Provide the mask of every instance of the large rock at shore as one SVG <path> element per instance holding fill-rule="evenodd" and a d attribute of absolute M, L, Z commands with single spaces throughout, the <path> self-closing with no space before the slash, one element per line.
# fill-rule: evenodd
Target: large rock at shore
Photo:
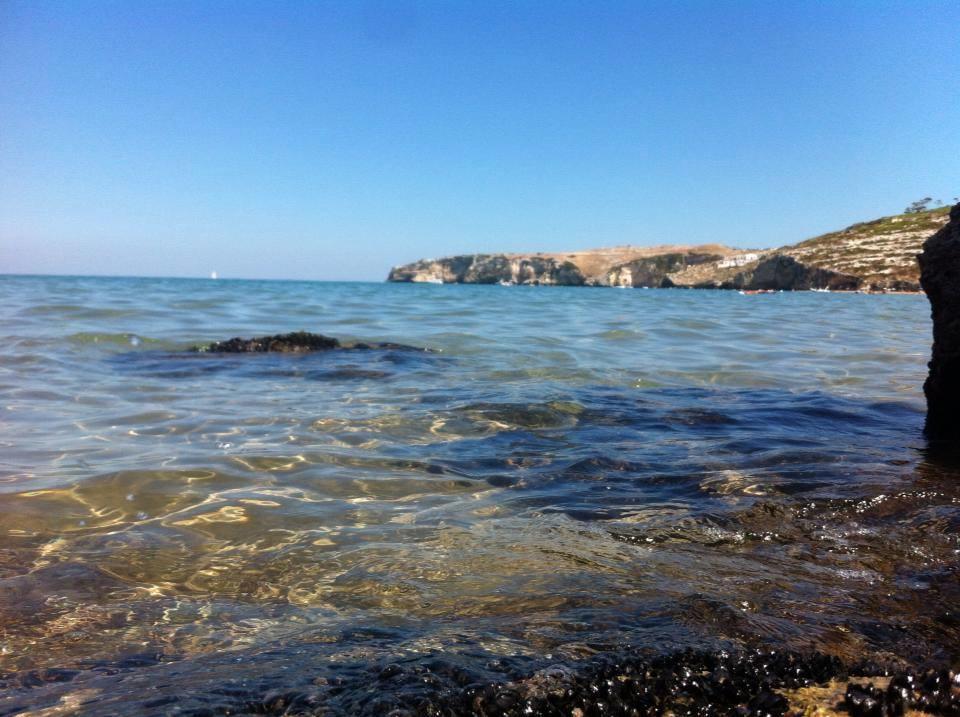
<path fill-rule="evenodd" d="M 920 281 L 930 301 L 933 321 L 933 346 L 928 377 L 924 385 L 928 408 L 926 431 L 932 439 L 960 440 L 960 204 L 956 204 L 950 212 L 950 222 L 923 244 L 923 252 L 918 256 L 921 272 Z"/>

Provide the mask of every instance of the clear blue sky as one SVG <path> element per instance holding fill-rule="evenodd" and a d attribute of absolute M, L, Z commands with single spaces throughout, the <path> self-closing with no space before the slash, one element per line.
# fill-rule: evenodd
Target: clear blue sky
<path fill-rule="evenodd" d="M 738 246 L 776 246 L 880 215 L 894 213 L 923 195 L 949 200 L 960 192 L 960 1 L 938 2 L 571 2 L 549 1 L 194 2 L 0 1 L 0 272 L 202 276 L 215 269 L 224 277 L 382 279 L 391 265 L 423 257 L 465 252 L 562 250 L 602 245 L 721 242 Z"/>

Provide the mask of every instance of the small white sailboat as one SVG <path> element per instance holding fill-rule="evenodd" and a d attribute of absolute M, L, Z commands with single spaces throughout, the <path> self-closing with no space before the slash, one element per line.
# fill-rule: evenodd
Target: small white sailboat
<path fill-rule="evenodd" d="M 214 280 L 218 279 L 218 275 L 216 271 L 215 270 L 210 272 L 210 278 Z"/>

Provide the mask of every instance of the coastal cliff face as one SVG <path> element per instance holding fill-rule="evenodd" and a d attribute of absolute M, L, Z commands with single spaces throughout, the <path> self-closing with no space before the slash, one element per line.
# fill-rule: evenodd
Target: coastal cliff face
<path fill-rule="evenodd" d="M 825 268 L 860 279 L 861 287 L 874 290 L 920 291 L 920 277 L 916 258 L 926 240 L 949 221 L 949 207 L 941 207 L 933 210 L 892 216 L 853 225 L 843 230 L 823 235 L 786 248 L 785 252 L 806 264 Z"/>
<path fill-rule="evenodd" d="M 720 261 L 725 257 L 719 254 L 690 252 L 673 252 L 634 260 L 613 268 L 608 272 L 602 285 L 664 288 L 676 285 L 670 277 L 691 267 Z"/>
<path fill-rule="evenodd" d="M 893 291 L 920 291 L 920 278 L 915 258 L 924 240 L 948 222 L 947 207 L 928 211 L 887 217 L 858 224 L 793 245 L 771 250 L 742 250 L 719 245 L 640 247 L 627 246 L 563 253 L 465 255 L 419 261 L 393 268 L 387 281 L 406 282 L 595 286 L 712 288 L 754 290 L 800 290 L 811 289 Z"/>
<path fill-rule="evenodd" d="M 588 250 L 561 254 L 486 254 L 453 256 L 437 259 L 426 259 L 393 268 L 387 281 L 421 283 L 455 283 L 586 286 L 670 286 L 669 276 L 688 267 L 707 262 L 720 260 L 738 251 L 718 245 L 704 246 L 618 247 Z"/>
<path fill-rule="evenodd" d="M 950 211 L 950 222 L 923 244 L 923 251 L 918 257 L 921 270 L 921 282 L 930 302 L 933 325 L 933 345 L 928 377 L 924 385 L 928 406 L 926 430 L 931 438 L 954 441 L 960 438 L 960 202 Z"/>
<path fill-rule="evenodd" d="M 422 283 L 459 283 L 492 284 L 501 283 L 547 285 L 582 285 L 587 281 L 579 268 L 570 261 L 560 261 L 551 257 L 536 256 L 522 257 L 500 254 L 482 254 L 423 260 L 392 269 L 387 281 Z"/>
<path fill-rule="evenodd" d="M 812 289 L 855 290 L 862 285 L 858 277 L 804 262 L 792 255 L 776 253 L 759 261 L 753 270 L 739 273 L 734 282 L 734 287 L 761 290 L 808 290 Z"/>
<path fill-rule="evenodd" d="M 857 290 L 863 286 L 859 277 L 805 263 L 788 254 L 777 252 L 770 252 L 733 270 L 727 267 L 721 268 L 711 265 L 679 273 L 671 277 L 672 285 L 681 287 L 751 290 Z"/>

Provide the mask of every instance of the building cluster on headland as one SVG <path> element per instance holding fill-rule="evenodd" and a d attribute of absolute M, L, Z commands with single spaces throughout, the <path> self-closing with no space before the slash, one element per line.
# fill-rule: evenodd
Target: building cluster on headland
<path fill-rule="evenodd" d="M 916 258 L 924 241 L 949 221 L 946 207 L 927 211 L 907 213 L 858 224 L 793 245 L 770 250 L 746 250 L 711 244 L 641 247 L 627 246 L 560 253 L 510 254 L 502 253 L 461 255 L 435 259 L 424 259 L 392 268 L 387 280 L 393 282 L 632 287 L 637 288 L 665 288 L 669 287 L 756 290 L 814 290 L 892 292 L 916 292 L 921 290 Z"/>

